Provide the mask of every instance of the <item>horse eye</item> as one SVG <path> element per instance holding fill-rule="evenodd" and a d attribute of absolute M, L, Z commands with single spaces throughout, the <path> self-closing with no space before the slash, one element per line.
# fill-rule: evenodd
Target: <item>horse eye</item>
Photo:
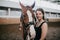
<path fill-rule="evenodd" d="M 28 15 L 23 15 L 25 17 Z"/>
<path fill-rule="evenodd" d="M 25 17 L 26 17 L 26 15 L 22 15 Z"/>

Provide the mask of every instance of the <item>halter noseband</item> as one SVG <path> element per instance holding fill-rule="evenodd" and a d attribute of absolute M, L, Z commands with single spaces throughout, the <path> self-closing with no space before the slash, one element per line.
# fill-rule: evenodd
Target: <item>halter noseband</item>
<path fill-rule="evenodd" d="M 22 13 L 21 18 L 23 22 L 23 24 L 26 28 L 27 27 L 30 25 L 34 25 L 34 21 L 26 23 L 25 23 L 23 19 L 24 19 L 24 15 Z"/>
<path fill-rule="evenodd" d="M 26 27 L 30 25 L 34 25 L 34 24 L 33 20 L 32 22 L 27 22 L 29 23 L 25 24 Z"/>

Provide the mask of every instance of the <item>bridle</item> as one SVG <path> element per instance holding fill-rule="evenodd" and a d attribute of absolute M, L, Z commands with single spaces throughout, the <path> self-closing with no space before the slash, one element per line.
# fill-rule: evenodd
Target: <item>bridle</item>
<path fill-rule="evenodd" d="M 21 18 L 24 26 L 27 27 L 30 25 L 34 25 L 34 21 L 33 21 L 26 23 L 25 24 L 24 19 L 25 15 L 21 14 Z"/>
<path fill-rule="evenodd" d="M 29 31 L 30 25 L 34 25 L 34 21 L 26 23 L 24 22 L 24 18 L 26 15 L 25 16 L 22 14 L 21 13 L 22 24 L 24 29 L 23 29 L 26 33 L 24 39 L 25 40 L 26 40 L 26 35 L 28 34 L 27 31 L 28 29 Z M 29 35 L 31 38 L 30 32 Z"/>

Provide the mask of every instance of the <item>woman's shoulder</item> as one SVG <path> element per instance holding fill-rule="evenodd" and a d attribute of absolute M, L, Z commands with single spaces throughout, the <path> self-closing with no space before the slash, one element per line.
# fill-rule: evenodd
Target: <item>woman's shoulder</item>
<path fill-rule="evenodd" d="M 45 21 L 44 20 L 43 25 L 47 25 L 47 21 Z"/>
<path fill-rule="evenodd" d="M 41 23 L 41 27 L 43 25 L 47 25 L 47 21 L 44 21 Z"/>
<path fill-rule="evenodd" d="M 41 27 L 44 28 L 44 27 L 47 28 L 48 26 L 47 22 L 45 22 L 47 21 L 43 22 Z"/>

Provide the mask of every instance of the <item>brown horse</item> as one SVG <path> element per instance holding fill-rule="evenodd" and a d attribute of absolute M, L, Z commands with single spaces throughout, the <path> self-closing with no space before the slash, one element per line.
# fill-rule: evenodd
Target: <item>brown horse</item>
<path fill-rule="evenodd" d="M 33 40 L 36 34 L 35 35 L 34 23 L 35 18 L 34 13 L 32 9 L 35 5 L 35 1 L 34 4 L 31 6 L 24 6 L 20 1 L 20 4 L 22 12 L 21 20 L 20 20 L 22 23 L 24 36 L 24 40 L 31 40 L 32 39 Z"/>

